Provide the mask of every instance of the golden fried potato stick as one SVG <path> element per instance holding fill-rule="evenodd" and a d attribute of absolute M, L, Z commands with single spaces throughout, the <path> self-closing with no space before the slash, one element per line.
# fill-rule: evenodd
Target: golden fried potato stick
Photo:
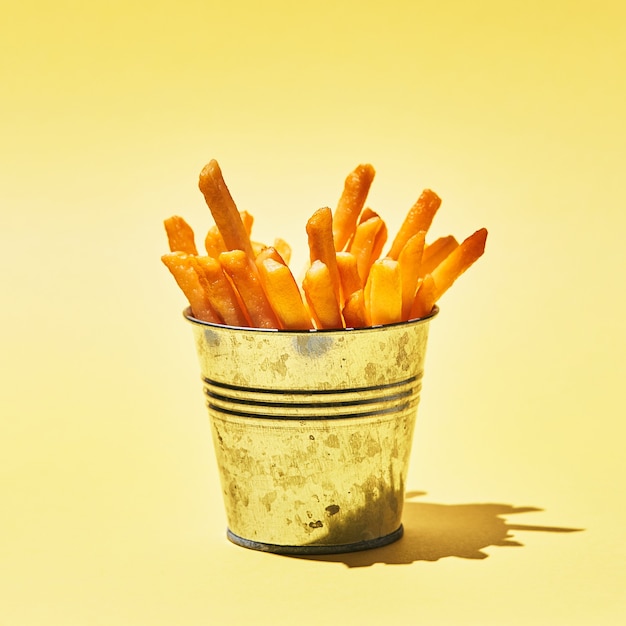
<path fill-rule="evenodd" d="M 393 259 L 383 258 L 375 261 L 371 267 L 365 289 L 365 298 L 366 308 L 369 312 L 369 318 L 372 325 L 388 324 L 402 321 L 402 285 L 399 262 Z"/>
<path fill-rule="evenodd" d="M 224 272 L 220 261 L 210 256 L 198 256 L 191 259 L 200 278 L 201 283 L 208 297 L 213 308 L 218 314 L 225 325 L 247 327 L 251 324 L 245 312 L 245 308 L 231 282 Z"/>
<path fill-rule="evenodd" d="M 371 253 L 372 261 L 380 257 L 388 237 L 388 231 L 386 223 L 382 219 L 382 225 L 376 236 L 372 249 L 372 255 Z M 365 208 L 362 213 L 359 219 L 359 223 L 363 222 L 372 217 L 376 216 L 380 217 L 378 213 L 369 208 Z"/>
<path fill-rule="evenodd" d="M 481 228 L 464 240 L 435 268 L 431 274 L 434 285 L 433 293 L 423 292 L 421 288 L 417 291 L 416 298 L 420 302 L 416 306 L 422 311 L 429 313 L 433 306 L 452 285 L 484 252 L 487 235 L 487 229 Z"/>
<path fill-rule="evenodd" d="M 270 303 L 280 323 L 281 329 L 294 330 L 303 330 L 313 328 L 312 320 L 302 298 L 300 290 L 289 268 L 283 263 L 267 255 L 258 265 L 261 282 Z"/>
<path fill-rule="evenodd" d="M 237 249 L 221 253 L 219 257 L 220 262 L 236 288 L 245 307 L 252 326 L 260 328 L 280 328 L 278 320 L 263 289 L 256 264 L 246 254 L 243 250 Z"/>
<path fill-rule="evenodd" d="M 363 328 L 372 325 L 368 317 L 365 302 L 364 290 L 361 288 L 352 293 L 346 301 L 342 312 L 344 319 L 346 328 Z"/>
<path fill-rule="evenodd" d="M 220 253 L 226 251 L 227 249 L 221 234 L 215 224 L 208 229 L 204 243 L 207 254 L 212 257 L 217 259 Z"/>
<path fill-rule="evenodd" d="M 435 215 L 441 204 L 441 200 L 436 193 L 426 188 L 421 194 L 418 199 L 408 212 L 392 244 L 387 256 L 393 259 L 397 259 L 402 249 L 410 237 L 421 231 L 428 231 Z"/>
<path fill-rule="evenodd" d="M 248 233 L 241 215 L 237 208 L 225 183 L 219 166 L 216 160 L 211 160 L 202 170 L 199 177 L 199 187 L 211 212 L 228 250 L 243 250 L 249 259 L 254 259 L 254 254 Z"/>
<path fill-rule="evenodd" d="M 350 252 L 343 251 L 336 254 L 336 259 L 341 282 L 342 292 L 345 296 L 346 301 L 349 296 L 362 288 L 363 284 L 359 275 L 357 261 L 356 257 Z"/>
<path fill-rule="evenodd" d="M 217 225 L 213 225 L 209 229 L 205 237 L 205 248 L 208 255 L 217 258 L 221 252 L 227 251 L 226 245 Z M 241 211 L 240 215 L 242 219 L 242 223 L 247 234 L 250 236 L 253 223 L 253 216 L 245 211 Z M 260 247 L 265 247 L 260 244 L 257 244 Z"/>
<path fill-rule="evenodd" d="M 247 234 L 249 238 L 252 233 L 252 229 L 254 221 L 254 217 L 247 211 L 243 210 L 244 211 L 240 211 L 240 216 L 242 220 L 242 223 Z"/>
<path fill-rule="evenodd" d="M 276 237 L 273 243 L 273 247 L 280 255 L 284 261 L 288 266 L 291 260 L 292 253 L 292 249 L 289 243 L 285 240 L 279 237 Z"/>
<path fill-rule="evenodd" d="M 369 322 L 365 305 L 364 291 L 362 287 L 362 282 L 358 272 L 357 259 L 351 252 L 337 252 L 337 259 L 343 294 L 350 294 L 346 297 L 342 313 L 346 327 L 357 328 L 361 328 L 369 325 Z"/>
<path fill-rule="evenodd" d="M 361 223 L 375 216 L 379 215 L 378 213 L 369 207 L 365 207 L 360 214 L 358 219 L 358 223 Z"/>
<path fill-rule="evenodd" d="M 362 210 L 375 175 L 375 170 L 371 164 L 360 164 L 345 179 L 344 188 L 335 211 L 333 222 L 333 232 L 334 244 L 337 251 L 342 251 L 354 233 L 358 218 Z"/>
<path fill-rule="evenodd" d="M 192 263 L 192 256 L 182 252 L 172 252 L 162 256 L 161 259 L 173 276 L 179 287 L 188 300 L 193 316 L 197 319 L 208 322 L 217 323 L 222 323 L 220 318 L 211 305 L 208 297 L 203 288 L 198 275 Z"/>
<path fill-rule="evenodd" d="M 327 268 L 329 272 L 332 284 L 332 289 L 339 307 L 341 307 L 342 298 L 341 287 L 341 282 L 336 259 L 336 252 L 333 239 L 333 220 L 330 208 L 321 208 L 314 212 L 307 222 L 306 227 L 311 264 L 319 259 Z"/>
<path fill-rule="evenodd" d="M 262 263 L 268 258 L 273 260 L 284 265 L 286 265 L 285 261 L 276 248 L 272 246 L 266 246 L 261 250 L 259 251 L 255 259 L 255 263 L 259 269 Z"/>
<path fill-rule="evenodd" d="M 333 282 L 328 267 L 320 260 L 315 260 L 307 270 L 304 277 L 302 285 L 310 310 L 318 329 L 343 328 L 343 321 L 340 308 L 335 295 Z"/>
<path fill-rule="evenodd" d="M 445 259 L 459 244 L 455 237 L 451 235 L 440 237 L 429 244 L 425 245 L 421 263 L 420 276 L 422 277 L 432 272 L 438 264 Z"/>
<path fill-rule="evenodd" d="M 372 262 L 377 259 L 381 257 L 384 246 L 387 241 L 388 235 L 388 231 L 386 223 L 381 219 L 382 223 L 380 228 L 375 238 L 374 243 L 372 248 L 371 257 Z"/>
<path fill-rule="evenodd" d="M 383 220 L 377 215 L 375 215 L 358 224 L 350 245 L 350 252 L 356 257 L 358 272 L 361 279 L 362 285 L 366 284 L 371 265 L 377 258 L 375 249 L 377 240 L 382 229 L 386 240 L 386 230 Z M 382 244 L 378 247 L 382 248 Z"/>
<path fill-rule="evenodd" d="M 172 216 L 164 220 L 164 224 L 168 240 L 169 246 L 171 252 L 183 252 L 194 255 L 198 254 L 196 246 L 194 233 L 192 228 L 181 216 Z"/>
<path fill-rule="evenodd" d="M 251 241 L 251 245 L 253 250 L 254 258 L 256 259 L 260 253 L 264 251 L 268 246 L 265 244 L 261 242 Z"/>
<path fill-rule="evenodd" d="M 457 278 L 463 273 L 484 253 L 488 232 L 486 228 L 481 228 L 468 237 L 462 242 L 433 270 L 432 275 L 436 288 L 437 300 L 449 289 Z"/>
<path fill-rule="evenodd" d="M 410 311 L 409 319 L 418 319 L 427 316 L 431 311 L 436 301 L 436 293 L 434 281 L 431 274 L 426 274 L 420 281 L 415 298 Z"/>
<path fill-rule="evenodd" d="M 402 319 L 405 320 L 409 318 L 411 309 L 415 298 L 420 274 L 420 270 L 426 232 L 421 231 L 410 238 L 405 245 L 399 255 L 398 262 L 400 266 L 400 272 L 402 284 Z"/>

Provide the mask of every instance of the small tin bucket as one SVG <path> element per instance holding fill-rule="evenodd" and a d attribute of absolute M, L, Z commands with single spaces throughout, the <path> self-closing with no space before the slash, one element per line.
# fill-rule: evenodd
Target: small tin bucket
<path fill-rule="evenodd" d="M 428 317 L 403 323 L 360 329 L 297 331 L 279 331 L 222 326 L 195 320 L 187 309 L 185 316 L 192 326 L 205 391 L 228 526 L 227 536 L 233 543 L 252 549 L 285 554 L 324 554 L 348 552 L 383 546 L 401 538 L 403 530 L 401 520 L 406 479 L 421 385 L 430 320 L 438 313 L 437 307 Z"/>

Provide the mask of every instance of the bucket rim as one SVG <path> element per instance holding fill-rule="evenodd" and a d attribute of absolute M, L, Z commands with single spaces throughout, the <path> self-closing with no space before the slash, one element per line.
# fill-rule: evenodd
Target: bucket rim
<path fill-rule="evenodd" d="M 325 329 L 283 329 L 251 327 L 246 327 L 214 323 L 195 318 L 192 314 L 191 307 L 186 307 L 183 311 L 183 317 L 190 323 L 197 326 L 207 327 L 218 330 L 231 331 L 235 331 L 243 333 L 257 333 L 287 335 L 307 335 L 324 334 L 361 333 L 376 332 L 383 329 L 413 326 L 427 323 L 439 314 L 439 305 L 434 305 L 430 313 L 425 316 L 404 321 L 387 324 L 375 325 L 359 328 L 354 327 Z"/>

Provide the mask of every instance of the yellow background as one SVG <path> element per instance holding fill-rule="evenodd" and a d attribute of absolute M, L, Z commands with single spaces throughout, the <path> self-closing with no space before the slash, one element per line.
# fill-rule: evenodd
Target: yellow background
<path fill-rule="evenodd" d="M 2 256 L 0 326 L 0 626 L 267 624 L 590 625 L 614 626 L 626 620 L 624 461 L 624 271 L 626 103 L 626 5 L 620 1 L 363 1 L 269 2 L 3 0 L 0 27 L 0 249 Z M 490 228 L 486 256 L 445 295 L 432 328 L 408 487 L 404 540 L 387 548 L 357 555 L 306 560 L 252 552 L 229 544 L 190 328 L 182 320 L 183 299 L 158 257 L 167 249 L 161 220 L 179 212 L 201 233 L 212 222 L 197 187 L 197 173 L 210 158 L 218 158 L 237 204 L 255 214 L 255 238 L 285 237 L 297 248 L 305 244 L 304 221 L 317 207 L 335 204 L 347 173 L 360 162 L 371 162 L 378 172 L 368 202 L 386 218 L 392 232 L 422 189 L 430 186 L 444 199 L 432 233 L 465 236 L 482 225 Z"/>

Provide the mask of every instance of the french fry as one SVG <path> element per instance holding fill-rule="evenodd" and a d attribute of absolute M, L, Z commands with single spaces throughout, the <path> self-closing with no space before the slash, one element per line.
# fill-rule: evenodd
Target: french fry
<path fill-rule="evenodd" d="M 207 232 L 204 243 L 207 254 L 212 257 L 217 259 L 220 253 L 226 251 L 227 249 L 222 236 L 216 225 L 213 225 Z"/>
<path fill-rule="evenodd" d="M 201 283 L 208 297 L 213 309 L 217 312 L 224 324 L 232 326 L 249 327 L 250 323 L 238 294 L 234 289 L 232 284 L 225 274 L 220 261 L 210 256 L 192 256 L 192 261 L 200 278 Z"/>
<path fill-rule="evenodd" d="M 217 225 L 213 225 L 209 229 L 205 237 L 205 248 L 210 257 L 211 256 L 217 259 L 221 252 L 227 251 L 227 248 L 221 233 Z M 242 219 L 242 223 L 249 238 L 251 233 L 253 222 L 253 216 L 245 211 L 241 211 L 240 215 Z M 264 247 L 259 244 L 260 247 Z M 251 242 L 253 246 L 255 245 Z"/>
<path fill-rule="evenodd" d="M 364 290 L 360 288 L 354 292 L 347 298 L 342 312 L 346 328 L 363 328 L 372 325 L 368 317 L 365 302 Z"/>
<path fill-rule="evenodd" d="M 388 324 L 400 322 L 402 318 L 402 286 L 399 261 L 388 258 L 383 258 L 375 261 L 371 267 L 365 289 L 365 305 L 372 325 Z"/>
<path fill-rule="evenodd" d="M 432 272 L 436 266 L 452 252 L 459 244 L 455 237 L 451 235 L 447 235 L 434 240 L 431 244 L 425 245 L 421 263 L 420 275 L 421 277 Z"/>
<path fill-rule="evenodd" d="M 373 243 L 371 254 L 371 258 L 372 262 L 380 257 L 382 253 L 384 246 L 387 241 L 388 235 L 388 231 L 386 223 L 380 217 L 381 221 L 381 226 L 377 233 Z M 367 209 L 363 212 L 369 214 L 371 211 L 372 217 L 375 216 L 381 217 L 375 212 Z"/>
<path fill-rule="evenodd" d="M 252 251 L 253 249 L 254 258 L 256 259 L 261 252 L 267 248 L 267 245 L 261 242 L 251 241 Z"/>
<path fill-rule="evenodd" d="M 222 321 L 211 305 L 209 299 L 202 286 L 198 275 L 192 263 L 191 256 L 186 253 L 180 252 L 171 252 L 162 256 L 161 259 L 173 276 L 176 282 L 188 301 L 192 311 L 193 316 L 197 319 L 208 322 L 217 323 L 222 323 Z"/>
<path fill-rule="evenodd" d="M 308 269 L 303 280 L 303 289 L 311 312 L 318 328 L 330 329 L 343 327 L 343 321 L 338 302 L 335 296 L 334 285 L 328 267 L 320 260 L 315 260 Z"/>
<path fill-rule="evenodd" d="M 199 187 L 211 212 L 228 250 L 243 250 L 249 259 L 254 259 L 254 254 L 248 233 L 241 216 L 224 181 L 221 170 L 216 160 L 211 160 L 202 170 L 199 177 Z"/>
<path fill-rule="evenodd" d="M 423 253 L 426 231 L 421 231 L 410 238 L 405 245 L 399 255 L 398 262 L 400 266 L 400 273 L 402 284 L 402 319 L 409 319 L 411 308 L 415 298 L 420 274 L 421 261 Z"/>
<path fill-rule="evenodd" d="M 475 232 L 462 242 L 433 270 L 432 275 L 436 289 L 436 300 L 442 297 L 445 292 L 451 287 L 455 280 L 469 268 L 484 252 L 488 232 L 486 228 L 481 228 Z"/>
<path fill-rule="evenodd" d="M 354 233 L 359 215 L 362 210 L 374 178 L 375 172 L 374 168 L 368 164 L 361 164 L 345 178 L 344 188 L 335 211 L 333 222 L 333 235 L 336 251 L 342 251 Z"/>
<path fill-rule="evenodd" d="M 246 254 L 243 250 L 238 249 L 225 252 L 219 255 L 219 260 L 238 292 L 245 307 L 252 326 L 259 328 L 279 328 L 278 320 L 268 300 L 260 280 L 257 266 Z"/>
<path fill-rule="evenodd" d="M 286 265 L 286 264 L 283 258 L 277 250 L 277 249 L 272 246 L 267 246 L 258 252 L 255 258 L 255 263 L 259 269 L 261 265 L 266 259 L 272 259 L 277 262 Z"/>
<path fill-rule="evenodd" d="M 358 272 L 361 279 L 362 285 L 366 284 L 371 265 L 376 259 L 374 250 L 379 233 L 384 227 L 384 222 L 377 214 L 358 224 L 354 236 L 350 245 L 350 252 L 356 257 Z"/>
<path fill-rule="evenodd" d="M 427 316 L 431 311 L 436 302 L 436 293 L 434 281 L 431 274 L 428 274 L 421 279 L 420 278 L 420 283 L 409 315 L 409 319 L 418 319 Z"/>
<path fill-rule="evenodd" d="M 353 253 L 343 251 L 336 254 L 336 258 L 340 279 L 342 289 L 342 293 L 346 295 L 346 301 L 349 296 L 363 287 L 363 284 L 359 275 L 358 270 L 357 260 Z"/>
<path fill-rule="evenodd" d="M 358 223 L 361 223 L 373 217 L 378 216 L 378 213 L 372 209 L 368 207 L 365 207 L 360 214 L 358 219 Z"/>
<path fill-rule="evenodd" d="M 274 241 L 273 244 L 274 249 L 278 252 L 283 259 L 288 266 L 291 260 L 292 252 L 291 247 L 288 242 L 278 236 Z"/>
<path fill-rule="evenodd" d="M 340 308 L 342 303 L 341 284 L 336 257 L 336 252 L 333 239 L 333 220 L 330 208 L 322 208 L 314 212 L 307 222 L 306 229 L 310 254 L 310 262 L 312 263 L 318 260 L 325 264 L 329 272 L 332 284 L 333 292 Z"/>
<path fill-rule="evenodd" d="M 175 215 L 164 220 L 164 224 L 168 240 L 169 247 L 171 252 L 182 252 L 194 255 L 198 253 L 196 248 L 194 232 L 191 226 L 181 217 Z"/>
<path fill-rule="evenodd" d="M 390 258 L 397 259 L 402 249 L 410 237 L 421 231 L 428 231 L 436 212 L 440 206 L 441 200 L 436 193 L 426 188 L 421 194 L 418 199 L 408 212 L 397 234 L 387 255 Z"/>
<path fill-rule="evenodd" d="M 242 220 L 243 225 L 248 237 L 251 237 L 253 224 L 254 223 L 254 219 L 253 215 L 248 212 L 244 210 L 239 212 Z"/>
<path fill-rule="evenodd" d="M 387 226 L 381 216 L 375 211 L 368 207 L 363 209 L 363 210 L 359 218 L 359 224 L 373 217 L 380 217 L 382 221 L 382 227 L 377 236 L 373 249 L 373 258 L 379 258 L 382 252 L 383 247 L 387 240 L 388 234 Z"/>
<path fill-rule="evenodd" d="M 366 207 L 362 212 L 359 218 L 359 225 L 373 217 L 380 217 L 382 222 L 380 230 L 376 234 L 372 247 L 372 251 L 371 255 L 372 263 L 381 256 L 389 235 L 389 231 L 387 229 L 387 225 L 380 215 L 371 209 Z M 353 243 L 349 242 L 348 247 Z"/>
<path fill-rule="evenodd" d="M 313 328 L 312 320 L 303 301 L 299 288 L 289 268 L 283 263 L 268 255 L 258 265 L 261 282 L 271 305 L 280 323 L 280 327 L 288 330 L 309 329 Z"/>
<path fill-rule="evenodd" d="M 418 290 L 415 298 L 420 301 L 417 306 L 420 310 L 429 312 L 435 304 L 452 285 L 484 252 L 487 235 L 487 230 L 483 228 L 476 231 L 462 242 L 435 268 L 431 274 L 434 285 L 433 293 L 426 292 L 421 294 L 422 289 Z"/>

